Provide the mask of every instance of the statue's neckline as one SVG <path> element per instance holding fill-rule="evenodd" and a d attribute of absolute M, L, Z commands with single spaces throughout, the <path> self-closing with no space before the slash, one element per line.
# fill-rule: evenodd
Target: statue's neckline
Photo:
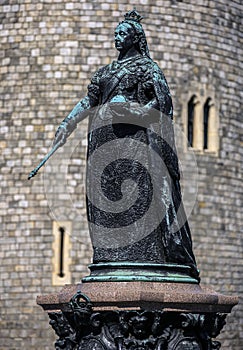
<path fill-rule="evenodd" d="M 136 55 L 125 59 L 115 61 L 115 63 L 122 64 L 130 61 L 131 60 L 135 59 L 135 60 L 139 58 L 142 58 L 142 55 L 138 54 L 140 55 Z"/>

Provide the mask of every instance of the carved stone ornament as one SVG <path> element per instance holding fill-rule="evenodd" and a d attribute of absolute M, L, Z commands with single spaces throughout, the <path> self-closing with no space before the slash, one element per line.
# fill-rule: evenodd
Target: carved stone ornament
<path fill-rule="evenodd" d="M 106 311 L 94 312 L 89 298 L 79 291 L 72 299 L 69 304 L 71 312 L 49 312 L 50 323 L 59 338 L 55 344 L 55 349 L 78 350 L 164 350 L 207 350 L 220 349 L 220 342 L 211 340 L 218 335 L 225 324 L 226 314 L 216 313 L 206 313 L 202 314 L 194 313 L 183 313 L 168 311 L 143 311 L 134 310 L 112 311 Z"/>

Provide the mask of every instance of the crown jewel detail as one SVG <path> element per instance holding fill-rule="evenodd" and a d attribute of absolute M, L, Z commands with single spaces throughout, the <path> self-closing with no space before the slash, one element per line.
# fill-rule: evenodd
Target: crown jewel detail
<path fill-rule="evenodd" d="M 124 15 L 126 21 L 127 20 L 134 21 L 140 23 L 140 22 L 143 18 L 136 10 L 136 8 L 134 8 L 134 9 L 128 12 Z"/>

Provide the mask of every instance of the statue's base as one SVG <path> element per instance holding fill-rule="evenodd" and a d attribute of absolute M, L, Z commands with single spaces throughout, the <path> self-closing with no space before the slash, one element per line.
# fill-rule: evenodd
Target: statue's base
<path fill-rule="evenodd" d="M 191 276 L 191 268 L 186 265 L 170 264 L 148 263 L 124 262 L 111 262 L 107 263 L 101 263 L 88 265 L 91 272 L 90 276 L 84 277 L 81 282 L 129 282 L 133 281 L 150 282 L 171 282 L 190 283 L 194 283 L 198 284 L 198 280 L 192 277 Z"/>
<path fill-rule="evenodd" d="M 130 349 L 181 350 L 186 349 L 193 350 L 220 349 L 220 343 L 211 340 L 216 337 L 225 324 L 225 317 L 238 302 L 238 298 L 221 295 L 208 288 L 192 283 L 166 283 L 133 281 L 135 282 L 88 282 L 75 285 L 67 285 L 57 294 L 38 296 L 37 301 L 50 316 L 50 323 L 59 337 L 55 345 L 56 349 L 83 350 L 121 350 Z"/>

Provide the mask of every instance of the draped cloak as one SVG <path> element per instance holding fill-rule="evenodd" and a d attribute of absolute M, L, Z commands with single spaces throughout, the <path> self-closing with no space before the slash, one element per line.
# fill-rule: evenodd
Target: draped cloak
<path fill-rule="evenodd" d="M 116 61 L 98 70 L 94 75 L 88 88 L 88 96 L 93 106 L 99 106 L 92 114 L 89 123 L 87 162 L 87 213 L 94 252 L 93 263 L 125 261 L 184 264 L 190 266 L 193 276 L 198 276 L 195 259 L 192 249 L 191 234 L 182 203 L 180 186 L 179 182 L 180 176 L 174 138 L 172 118 L 173 114 L 172 100 L 167 82 L 162 72 L 156 63 L 146 56 L 137 56 L 120 62 Z M 133 108 L 144 106 L 154 100 L 157 108 L 145 114 L 138 115 L 133 113 Z M 124 102 L 124 106 L 120 103 L 115 103 L 116 99 Z"/>

